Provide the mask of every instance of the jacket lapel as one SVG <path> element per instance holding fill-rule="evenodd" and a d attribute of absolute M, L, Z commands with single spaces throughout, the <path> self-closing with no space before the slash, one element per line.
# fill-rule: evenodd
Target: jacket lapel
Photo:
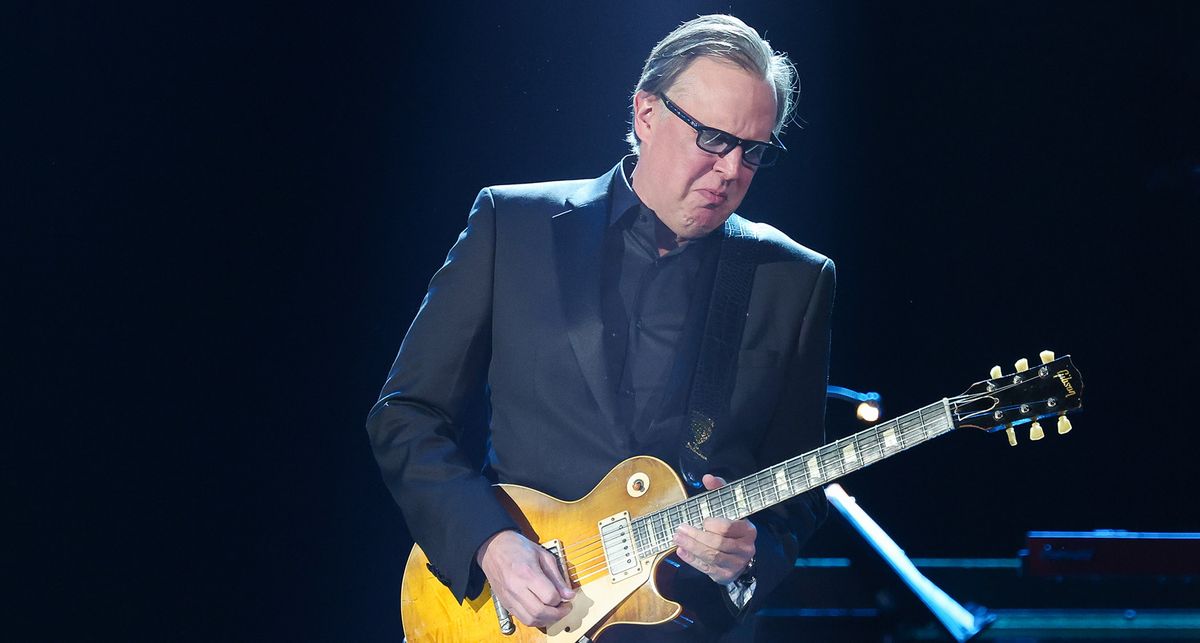
<path fill-rule="evenodd" d="M 598 405 L 611 424 L 616 422 L 614 393 L 606 378 L 601 302 L 602 254 L 604 236 L 608 221 L 609 188 L 619 165 L 600 178 L 590 181 L 567 200 L 567 210 L 552 217 L 552 228 L 555 246 L 555 257 L 561 301 L 563 305 L 569 339 L 584 377 Z"/>

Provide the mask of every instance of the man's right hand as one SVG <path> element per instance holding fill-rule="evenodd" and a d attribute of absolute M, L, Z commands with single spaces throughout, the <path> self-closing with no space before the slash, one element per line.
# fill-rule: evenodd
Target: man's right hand
<path fill-rule="evenodd" d="M 508 530 L 497 533 L 484 542 L 476 556 L 477 561 L 489 581 L 493 593 L 510 613 L 527 626 L 544 627 L 560 620 L 570 612 L 570 606 L 567 602 L 574 598 L 575 592 L 562 576 L 556 558 L 547 550 L 515 531 Z"/>

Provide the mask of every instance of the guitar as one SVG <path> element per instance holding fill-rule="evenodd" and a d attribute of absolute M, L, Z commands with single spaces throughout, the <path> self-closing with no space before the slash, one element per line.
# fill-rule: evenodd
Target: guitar
<path fill-rule="evenodd" d="M 1057 433 L 1064 434 L 1072 428 L 1066 414 L 1081 407 L 1082 381 L 1068 355 L 1057 359 L 1047 350 L 1034 370 L 1024 358 L 1016 363 L 1014 372 L 1006 375 L 994 366 L 989 379 L 977 382 L 960 395 L 944 399 L 803 454 L 716 489 L 690 497 L 672 468 L 654 457 L 636 456 L 618 464 L 582 499 L 564 502 L 524 486 L 497 484 L 495 493 L 528 538 L 551 550 L 577 594 L 566 617 L 546 628 L 530 628 L 511 618 L 495 604 L 487 584 L 479 597 L 459 603 L 428 568 L 428 559 L 418 545 L 414 546 L 407 562 L 401 593 L 401 616 L 409 643 L 460 641 L 492 641 L 574 643 L 584 637 L 595 638 L 615 624 L 665 624 L 680 615 L 682 607 L 660 594 L 656 567 L 674 548 L 672 537 L 677 525 L 686 523 L 699 527 L 706 516 L 740 519 L 953 430 L 968 427 L 989 431 L 1005 430 L 1010 444 L 1016 446 L 1016 429 L 1028 427 L 1032 441 L 1044 437 L 1041 421 L 1057 417 Z"/>

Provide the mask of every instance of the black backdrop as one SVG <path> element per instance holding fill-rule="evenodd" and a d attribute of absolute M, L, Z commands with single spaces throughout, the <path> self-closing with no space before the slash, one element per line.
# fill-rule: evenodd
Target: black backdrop
<path fill-rule="evenodd" d="M 844 484 L 912 555 L 1012 556 L 1028 529 L 1200 530 L 1189 377 L 1195 360 L 1193 219 L 1200 210 L 1200 12 L 1192 3 L 819 3 L 715 2 L 361 5 L 303 2 L 192 6 L 16 3 L 4 11 L 15 51 L 7 59 L 5 224 L 8 358 L 6 478 L 14 533 L 24 536 L 7 557 L 19 596 L 8 628 L 51 638 L 396 640 L 396 593 L 409 539 L 373 464 L 362 424 L 428 279 L 461 227 L 473 194 L 486 184 L 598 175 L 623 155 L 629 93 L 649 47 L 677 24 L 695 14 L 733 10 L 793 57 L 801 73 L 803 130 L 789 129 L 787 161 L 759 177 L 742 211 L 835 258 L 840 269 L 831 381 L 883 393 L 888 411 L 901 412 L 961 390 L 989 369 L 1046 348 L 1074 354 L 1087 383 L 1086 408 L 1072 434 L 1010 450 L 1000 435 L 956 434 L 855 475 Z M 847 406 L 830 406 L 831 435 L 854 430 Z M 845 545 L 826 533 L 808 553 L 838 555 Z"/>

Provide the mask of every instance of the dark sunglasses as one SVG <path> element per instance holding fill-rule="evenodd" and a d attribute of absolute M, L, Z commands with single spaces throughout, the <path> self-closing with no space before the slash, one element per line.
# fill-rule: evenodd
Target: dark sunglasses
<path fill-rule="evenodd" d="M 703 125 L 694 119 L 661 92 L 656 94 L 663 102 L 669 110 L 694 129 L 697 133 L 696 145 L 706 152 L 723 155 L 740 145 L 743 149 L 743 160 L 746 164 L 756 167 L 768 167 L 774 165 L 786 149 L 778 137 L 772 132 L 770 142 L 757 141 L 742 139 L 724 131 Z"/>

